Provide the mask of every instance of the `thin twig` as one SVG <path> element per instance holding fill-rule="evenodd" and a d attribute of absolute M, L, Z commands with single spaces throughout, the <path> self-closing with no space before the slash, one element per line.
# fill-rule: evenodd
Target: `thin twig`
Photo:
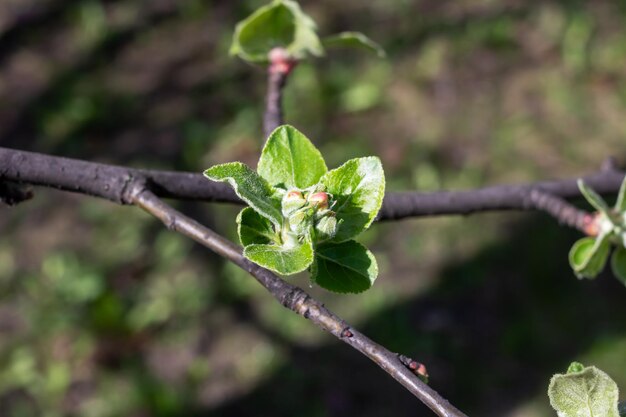
<path fill-rule="evenodd" d="M 529 204 L 535 208 L 545 212 L 557 219 L 560 223 L 579 230 L 584 233 L 589 233 L 589 226 L 593 221 L 593 215 L 574 206 L 563 199 L 542 191 L 535 189 L 529 193 Z"/>
<path fill-rule="evenodd" d="M 268 78 L 268 89 L 266 97 L 266 104 L 263 122 L 264 122 L 264 131 L 266 139 L 278 126 L 283 125 L 283 116 L 282 101 L 283 91 L 289 75 L 296 65 L 297 61 L 289 56 L 288 52 L 282 48 L 275 48 L 269 53 Z"/>
<path fill-rule="evenodd" d="M 202 174 L 196 173 L 136 169 L 28 152 L 0 147 L 0 180 L 50 187 L 100 197 L 117 203 L 130 204 L 124 199 L 123 189 L 135 178 L 145 178 L 156 195 L 162 198 L 243 204 L 227 184 L 208 181 Z M 411 192 L 387 192 L 377 220 L 398 220 L 406 218 L 445 215 L 463 215 L 481 212 L 504 210 L 527 210 L 537 208 L 528 201 L 531 191 L 536 190 L 565 199 L 580 198 L 576 178 L 554 181 L 546 181 L 524 184 L 502 185 L 463 191 Z M 624 171 L 602 170 L 582 178 L 585 183 L 600 194 L 616 194 L 624 177 Z"/>
<path fill-rule="evenodd" d="M 203 225 L 177 211 L 162 201 L 153 193 L 139 184 L 131 190 L 129 196 L 132 202 L 159 219 L 170 229 L 187 236 L 231 261 L 249 273 L 285 307 L 311 321 L 321 328 L 365 355 L 373 361 L 431 409 L 439 416 L 454 417 L 465 417 L 467 416 L 453 406 L 434 390 L 420 380 L 418 376 L 400 361 L 397 355 L 371 340 L 351 326 L 301 289 L 286 282 L 267 270 L 249 261 L 243 257 L 241 248 Z"/>

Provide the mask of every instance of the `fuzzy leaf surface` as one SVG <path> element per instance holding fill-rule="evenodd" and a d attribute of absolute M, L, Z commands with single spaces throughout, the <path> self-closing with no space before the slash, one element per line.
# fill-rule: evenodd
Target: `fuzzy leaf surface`
<path fill-rule="evenodd" d="M 342 293 L 360 293 L 370 288 L 378 276 L 378 267 L 374 255 L 364 246 L 353 240 L 340 243 L 326 243 L 316 247 L 315 258 L 311 270 L 311 279 L 319 286 L 333 292 Z"/>
<path fill-rule="evenodd" d="M 276 233 L 272 223 L 267 219 L 263 217 L 250 207 L 246 207 L 241 211 L 237 217 L 238 233 L 242 246 L 247 246 L 253 244 L 269 244 L 277 241 Z"/>
<path fill-rule="evenodd" d="M 239 197 L 263 216 L 270 220 L 275 224 L 281 226 L 283 217 L 282 217 L 280 200 L 274 197 L 274 191 L 267 181 L 260 176 L 246 165 L 240 162 L 232 162 L 211 167 L 204 172 L 205 176 L 214 181 L 227 182 L 232 186 L 235 192 Z"/>
<path fill-rule="evenodd" d="M 342 48 L 358 48 L 367 50 L 374 53 L 381 58 L 385 57 L 385 52 L 381 46 L 360 32 L 342 32 L 322 39 L 322 43 L 324 47 L 329 48 L 337 47 Z"/>
<path fill-rule="evenodd" d="M 554 375 L 550 382 L 548 393 L 552 407 L 558 412 L 559 417 L 619 417 L 618 408 L 618 388 L 615 382 L 605 373 L 595 367 L 587 367 L 580 372 Z"/>
<path fill-rule="evenodd" d="M 323 157 L 307 137 L 295 128 L 289 125 L 284 125 L 277 128 L 269 137 L 262 152 L 257 169 L 259 174 L 273 186 L 279 186 L 289 190 L 295 188 L 304 189 L 317 183 L 327 170 Z"/>
<path fill-rule="evenodd" d="M 365 157 L 350 160 L 338 168 L 327 172 L 320 181 L 326 188 L 326 192 L 332 194 L 336 202 L 332 209 L 336 214 L 338 222 L 338 229 L 333 241 L 338 242 L 349 240 L 368 228 L 371 224 L 379 211 L 384 197 L 385 181 L 382 165 L 378 157 Z"/>
<path fill-rule="evenodd" d="M 269 244 L 253 244 L 245 247 L 243 253 L 246 258 L 259 265 L 272 271 L 282 275 L 291 275 L 303 271 L 309 267 L 313 261 L 313 248 L 310 242 L 306 241 L 301 244 L 294 246 L 288 247 Z"/>

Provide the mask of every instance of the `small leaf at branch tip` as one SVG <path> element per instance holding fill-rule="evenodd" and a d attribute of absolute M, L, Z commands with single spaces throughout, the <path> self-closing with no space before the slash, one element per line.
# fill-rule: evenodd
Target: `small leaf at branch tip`
<path fill-rule="evenodd" d="M 567 370 L 567 374 L 575 373 L 578 372 L 582 372 L 584 369 L 584 365 L 579 362 L 572 362 L 569 366 Z"/>
<path fill-rule="evenodd" d="M 327 48 L 339 47 L 352 48 L 362 48 L 374 53 L 380 58 L 385 58 L 386 54 L 383 48 L 365 35 L 359 32 L 342 32 L 322 39 L 322 44 Z"/>
<path fill-rule="evenodd" d="M 619 417 L 618 406 L 618 388 L 614 381 L 604 372 L 595 367 L 584 367 L 579 363 L 571 363 L 567 373 L 554 375 L 551 379 L 548 391 L 551 406 L 555 409 L 560 417 Z"/>
<path fill-rule="evenodd" d="M 586 185 L 582 179 L 578 179 L 577 184 L 579 189 L 581 193 L 584 197 L 595 209 L 604 214 L 608 216 L 609 208 L 605 201 L 593 190 Z"/>

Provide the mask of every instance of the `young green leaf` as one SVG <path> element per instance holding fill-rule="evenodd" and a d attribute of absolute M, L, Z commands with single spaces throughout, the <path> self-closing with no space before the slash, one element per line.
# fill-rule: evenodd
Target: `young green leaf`
<path fill-rule="evenodd" d="M 303 271 L 309 267 L 313 261 L 313 249 L 311 243 L 305 240 L 302 244 L 288 247 L 275 245 L 261 244 L 255 244 L 249 245 L 244 248 L 244 256 L 253 262 L 272 271 L 282 275 L 291 275 Z"/>
<path fill-rule="evenodd" d="M 582 371 L 555 375 L 551 379 L 548 391 L 551 406 L 558 412 L 560 417 L 619 417 L 618 408 L 618 388 L 614 381 L 605 373 L 595 367 L 586 367 Z"/>
<path fill-rule="evenodd" d="M 626 176 L 622 182 L 618 195 L 615 206 L 615 211 L 620 212 L 625 212 L 626 210 Z"/>
<path fill-rule="evenodd" d="M 294 42 L 286 48 L 295 59 L 303 59 L 308 54 L 318 57 L 323 56 L 325 53 L 321 42 L 317 34 L 317 27 L 314 21 L 306 14 L 302 10 L 297 2 L 288 0 L 277 0 L 289 7 L 293 14 L 296 20 L 296 30 Z"/>
<path fill-rule="evenodd" d="M 613 273 L 617 279 L 625 285 L 626 285 L 626 249 L 620 246 L 615 249 L 612 256 L 611 261 L 611 266 Z"/>
<path fill-rule="evenodd" d="M 267 181 L 260 176 L 246 165 L 240 162 L 232 162 L 211 167 L 204 172 L 205 176 L 214 181 L 228 182 L 232 186 L 239 197 L 263 216 L 270 220 L 277 226 L 281 226 L 283 220 L 280 200 L 274 197 L 274 191 Z"/>
<path fill-rule="evenodd" d="M 248 61 L 263 63 L 268 62 L 268 53 L 275 47 L 285 47 L 293 57 L 297 59 L 303 58 L 308 54 L 319 56 L 323 55 L 323 49 L 315 31 L 315 24 L 300 8 L 296 2 L 288 0 L 276 0 L 271 3 L 258 9 L 250 16 L 237 24 L 230 53 Z"/>
<path fill-rule="evenodd" d="M 378 157 L 364 157 L 350 160 L 338 168 L 328 172 L 321 178 L 320 183 L 326 187 L 326 191 L 332 195 L 336 202 L 332 209 L 336 214 L 338 222 L 338 229 L 333 241 L 338 242 L 349 240 L 369 227 L 380 209 L 384 195 L 385 181 L 382 165 Z"/>
<path fill-rule="evenodd" d="M 386 54 L 381 46 L 363 34 L 358 32 L 342 32 L 322 39 L 323 46 L 327 48 L 339 47 L 356 48 L 362 48 L 374 53 L 380 58 L 384 58 Z"/>
<path fill-rule="evenodd" d="M 570 251 L 569 256 L 570 264 L 576 275 L 580 278 L 587 278 L 591 279 L 596 277 L 603 269 L 609 254 L 610 246 L 607 235 L 602 235 L 596 238 L 582 238 L 575 243 Z"/>
<path fill-rule="evenodd" d="M 311 280 L 321 287 L 333 292 L 344 293 L 360 293 L 370 288 L 378 275 L 378 267 L 374 256 L 367 248 L 355 241 L 351 240 L 340 243 L 326 243 L 316 247 L 315 258 L 311 270 Z"/>
<path fill-rule="evenodd" d="M 566 373 L 568 374 L 573 373 L 581 372 L 585 369 L 584 365 L 579 362 L 571 362 L 569 366 Z"/>
<path fill-rule="evenodd" d="M 303 189 L 315 185 L 328 170 L 322 156 L 309 139 L 295 128 L 289 125 L 284 125 L 277 128 L 269 137 L 262 152 L 258 165 L 258 173 L 272 185 L 282 187 L 289 190 L 295 188 Z"/>
<path fill-rule="evenodd" d="M 577 182 L 579 189 L 585 198 L 596 210 L 605 214 L 608 216 L 609 209 L 606 203 L 595 191 L 590 188 L 586 186 L 586 185 L 581 178 Z"/>
<path fill-rule="evenodd" d="M 242 246 L 247 246 L 253 244 L 264 244 L 277 243 L 279 239 L 271 222 L 259 214 L 250 207 L 246 207 L 241 211 L 237 217 L 238 233 Z"/>

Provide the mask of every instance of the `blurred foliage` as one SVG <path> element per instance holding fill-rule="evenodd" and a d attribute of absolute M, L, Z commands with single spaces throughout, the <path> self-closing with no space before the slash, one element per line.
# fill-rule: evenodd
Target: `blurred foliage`
<path fill-rule="evenodd" d="M 0 208 L 0 408 L 2 416 L 277 416 L 430 416 L 429 411 L 366 360 L 280 306 L 247 275 L 133 208 L 54 191 L 37 190 L 35 199 L 14 208 Z M 577 175 L 597 169 L 607 155 L 623 158 L 626 132 L 626 9 L 620 1 L 422 0 L 302 0 L 302 7 L 316 19 L 325 34 L 358 29 L 382 45 L 389 55 L 384 61 L 356 52 L 329 52 L 328 59 L 301 64 L 293 74 L 285 98 L 287 119 L 313 139 L 332 168 L 352 157 L 380 154 L 390 190 L 458 188 Z M 132 166 L 197 171 L 217 163 L 238 160 L 254 165 L 263 141 L 260 132 L 265 75 L 262 69 L 227 57 L 234 25 L 265 1 L 235 2 L 200 0 L 11 0 L 0 2 L 0 145 Z M 310 291 L 372 338 L 427 364 L 433 386 L 470 415 L 530 417 L 553 416 L 544 393 L 550 376 L 574 359 L 603 368 L 624 387 L 625 289 L 614 279 L 578 282 L 567 266 L 567 249 L 578 236 L 540 215 L 506 213 L 377 224 L 362 239 L 378 257 L 382 274 L 373 289 L 361 296 L 335 296 L 310 287 Z M 181 202 L 177 207 L 233 239 L 236 207 Z M 304 276 L 292 281 L 308 287 Z"/>

